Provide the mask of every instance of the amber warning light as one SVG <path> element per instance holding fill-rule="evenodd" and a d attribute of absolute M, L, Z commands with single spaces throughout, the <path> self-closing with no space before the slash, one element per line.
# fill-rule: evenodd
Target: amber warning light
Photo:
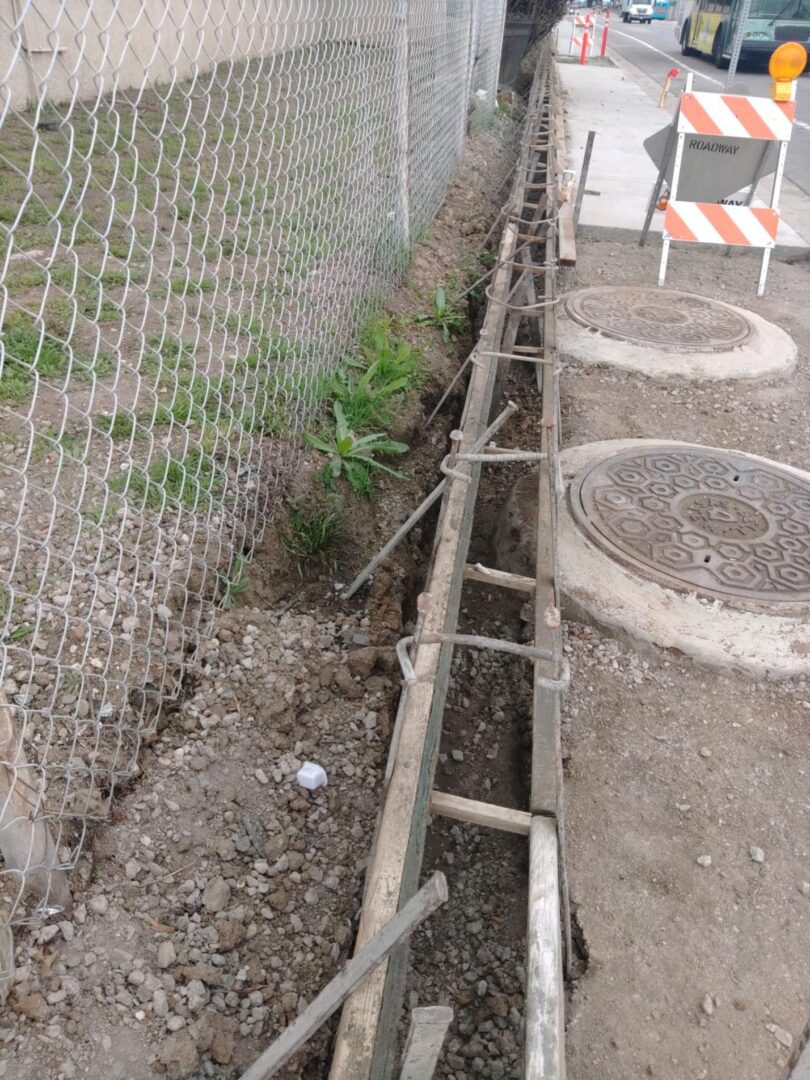
<path fill-rule="evenodd" d="M 769 72 L 773 79 L 771 94 L 772 98 L 777 101 L 793 101 L 795 96 L 795 81 L 803 72 L 807 63 L 807 51 L 801 43 L 791 41 L 783 44 L 776 49 L 769 60 Z"/>

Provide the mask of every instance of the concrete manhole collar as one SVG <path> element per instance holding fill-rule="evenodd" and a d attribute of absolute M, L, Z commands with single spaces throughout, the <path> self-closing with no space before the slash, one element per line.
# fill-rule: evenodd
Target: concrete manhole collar
<path fill-rule="evenodd" d="M 723 451 L 663 445 L 621 452 L 591 465 L 577 475 L 570 488 L 571 510 L 579 526 L 594 543 L 642 575 L 677 589 L 758 609 L 776 606 L 781 610 L 810 605 L 810 482 L 778 465 Z"/>
<path fill-rule="evenodd" d="M 651 378 L 704 380 L 759 379 L 790 373 L 799 356 L 796 344 L 787 332 L 756 313 L 719 301 L 682 292 L 639 285 L 585 288 L 565 295 L 561 304 L 559 333 L 561 358 L 587 366 L 602 366 L 631 372 Z"/>
<path fill-rule="evenodd" d="M 583 326 L 618 340 L 643 345 L 657 345 L 671 351 L 725 352 L 748 343 L 754 336 L 754 326 L 742 311 L 721 303 L 695 295 L 646 286 L 605 286 L 579 290 L 566 297 L 565 308 L 570 317 Z"/>

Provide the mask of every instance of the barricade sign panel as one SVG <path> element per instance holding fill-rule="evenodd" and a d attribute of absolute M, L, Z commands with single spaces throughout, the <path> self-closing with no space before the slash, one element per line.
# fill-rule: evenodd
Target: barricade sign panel
<path fill-rule="evenodd" d="M 781 141 L 790 141 L 795 115 L 795 102 L 777 102 L 769 98 L 760 98 L 705 92 L 685 92 L 681 98 L 677 121 L 677 130 L 683 133 L 719 137 Z"/>
<path fill-rule="evenodd" d="M 696 202 L 670 201 L 665 212 L 664 229 L 671 239 L 681 242 L 688 242 L 771 248 L 775 246 L 779 220 L 778 211 L 768 208 L 759 208 Z"/>
<path fill-rule="evenodd" d="M 699 244 L 715 244 L 759 248 L 763 251 L 757 294 L 763 295 L 771 250 L 775 247 L 779 225 L 778 203 L 788 142 L 791 138 L 796 103 L 766 98 L 692 91 L 692 78 L 690 74 L 671 127 L 651 137 L 644 145 L 659 165 L 659 176 L 649 204 L 642 239 L 643 243 L 664 178 L 671 174 L 670 190 L 665 211 L 659 285 L 664 284 L 671 241 Z M 770 172 L 775 172 L 769 207 L 751 207 L 756 183 Z M 717 200 L 731 196 L 747 186 L 748 191 L 741 205 L 721 205 Z"/>

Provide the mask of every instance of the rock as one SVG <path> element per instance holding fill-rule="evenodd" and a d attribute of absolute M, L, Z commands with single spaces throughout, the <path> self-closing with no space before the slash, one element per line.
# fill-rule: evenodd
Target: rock
<path fill-rule="evenodd" d="M 263 846 L 262 852 L 265 858 L 272 864 L 286 852 L 289 846 L 289 839 L 283 832 L 272 836 L 267 839 Z"/>
<path fill-rule="evenodd" d="M 125 865 L 125 875 L 128 880 L 135 880 L 138 876 L 141 870 L 141 866 L 135 859 L 129 859 Z"/>
<path fill-rule="evenodd" d="M 701 747 L 699 751 L 700 756 L 704 758 L 708 758 L 712 756 L 712 752 L 709 748 L 705 747 Z"/>
<path fill-rule="evenodd" d="M 793 1044 L 793 1037 L 789 1032 L 777 1025 L 772 1023 L 767 1023 L 766 1028 L 783 1047 L 790 1049 Z"/>
<path fill-rule="evenodd" d="M 204 983 L 198 979 L 193 979 L 187 985 L 187 1001 L 188 1007 L 191 1012 L 199 1012 L 208 1002 L 209 997 L 207 989 Z"/>
<path fill-rule="evenodd" d="M 90 909 L 97 914 L 103 915 L 107 913 L 109 905 L 106 897 L 102 895 L 97 895 L 91 897 L 88 903 Z"/>
<path fill-rule="evenodd" d="M 756 863 L 764 863 L 765 857 L 764 851 L 760 848 L 753 845 L 749 847 L 749 853 L 751 860 Z"/>
<path fill-rule="evenodd" d="M 365 646 L 349 652 L 346 658 L 346 663 L 350 672 L 353 677 L 367 678 L 371 675 L 378 660 L 378 651 L 376 647 L 372 646 Z"/>
<path fill-rule="evenodd" d="M 456 762 L 461 762 L 465 759 L 462 751 L 457 749 L 451 749 L 451 758 Z"/>
<path fill-rule="evenodd" d="M 14 1006 L 18 1012 L 32 1020 L 37 1021 L 45 1020 L 49 1014 L 49 1010 L 47 1004 L 43 995 L 38 993 L 17 998 L 14 1002 Z"/>
<path fill-rule="evenodd" d="M 60 1067 L 60 1070 L 65 1080 L 74 1080 L 77 1074 L 76 1066 L 68 1059 L 63 1062 Z"/>
<path fill-rule="evenodd" d="M 364 692 L 363 688 L 360 684 L 355 682 L 348 668 L 343 666 L 338 668 L 335 674 L 335 682 L 346 698 L 350 700 L 358 700 L 364 696 Z"/>
<path fill-rule="evenodd" d="M 703 998 L 701 1004 L 702 1011 L 708 1016 L 712 1016 L 715 1010 L 715 1002 L 711 995 L 707 993 Z"/>
<path fill-rule="evenodd" d="M 806 897 L 810 897 L 810 882 L 804 881 L 799 885 L 799 891 Z"/>
<path fill-rule="evenodd" d="M 702 867 L 708 867 L 712 865 L 712 861 L 711 856 L 707 855 L 699 855 L 696 860 L 697 864 Z"/>
<path fill-rule="evenodd" d="M 175 962 L 177 958 L 175 947 L 171 940 L 166 939 L 160 942 L 157 951 L 157 964 L 160 969 L 165 969 L 171 967 Z"/>
<path fill-rule="evenodd" d="M 231 892 L 230 886 L 223 878 L 218 876 L 211 879 L 208 884 L 203 894 L 202 900 L 204 906 L 209 913 L 218 913 L 225 909 L 229 901 Z"/>
<path fill-rule="evenodd" d="M 152 1001 L 154 1015 L 160 1017 L 166 1017 L 168 1013 L 168 998 L 166 992 L 163 988 L 159 988 L 154 991 Z"/>
<path fill-rule="evenodd" d="M 236 1035 L 238 1030 L 238 1021 L 234 1018 L 217 1013 L 205 1015 L 205 1026 L 208 1030 L 208 1044 L 207 1048 L 214 1061 L 222 1065 L 226 1065 L 230 1063 L 233 1056 Z"/>
<path fill-rule="evenodd" d="M 219 940 L 219 949 L 223 952 L 228 952 L 232 950 L 242 943 L 246 937 L 246 931 L 244 926 L 240 923 L 231 919 L 227 919 L 222 921 L 217 922 L 216 927 Z"/>
<path fill-rule="evenodd" d="M 229 838 L 220 838 L 216 844 L 216 853 L 220 859 L 227 862 L 233 860 L 235 856 L 235 843 Z"/>
<path fill-rule="evenodd" d="M 162 1043 L 159 1053 L 159 1062 L 164 1065 L 171 1080 L 180 1080 L 191 1075 L 196 1070 L 198 1055 L 195 1040 L 188 1031 L 181 1030 L 168 1036 Z"/>

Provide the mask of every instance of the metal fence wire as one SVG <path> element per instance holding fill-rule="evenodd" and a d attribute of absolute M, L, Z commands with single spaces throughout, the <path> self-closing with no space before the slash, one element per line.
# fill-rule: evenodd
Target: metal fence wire
<path fill-rule="evenodd" d="M 123 0 L 10 0 L 0 15 L 0 625 L 0 985 L 12 966 L 12 925 L 41 918 L 70 904 L 68 869 L 75 865 L 90 821 L 106 816 L 116 785 L 136 772 L 140 741 L 162 701 L 177 693 L 184 668 L 210 616 L 240 571 L 242 550 L 261 535 L 282 480 L 295 468 L 302 425 L 355 333 L 401 277 L 410 251 L 435 215 L 461 154 L 470 108 L 486 115 L 494 106 L 506 0 Z"/>

